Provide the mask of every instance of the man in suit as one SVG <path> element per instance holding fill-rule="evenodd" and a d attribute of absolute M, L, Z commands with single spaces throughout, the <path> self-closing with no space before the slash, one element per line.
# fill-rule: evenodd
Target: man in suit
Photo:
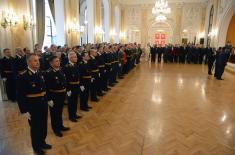
<path fill-rule="evenodd" d="M 46 87 L 47 89 L 48 104 L 50 108 L 51 121 L 51 125 L 54 132 L 56 136 L 61 137 L 63 136 L 62 131 L 68 131 L 69 129 L 68 127 L 64 127 L 62 117 L 63 107 L 66 95 L 66 79 L 64 74 L 60 67 L 60 60 L 57 56 L 53 56 L 49 59 L 50 67 L 45 74 Z"/>
<path fill-rule="evenodd" d="M 44 78 L 42 74 L 39 70 L 40 65 L 38 56 L 34 54 L 31 54 L 27 56 L 27 61 L 28 67 L 26 71 L 21 75 L 20 75 L 18 80 L 17 81 L 17 99 L 20 111 L 29 121 L 30 127 L 32 146 L 35 153 L 39 155 L 44 155 L 44 149 L 50 149 L 53 147 L 50 145 L 46 144 L 45 140 L 47 135 L 47 125 L 48 109 L 46 93 L 46 88 Z"/>

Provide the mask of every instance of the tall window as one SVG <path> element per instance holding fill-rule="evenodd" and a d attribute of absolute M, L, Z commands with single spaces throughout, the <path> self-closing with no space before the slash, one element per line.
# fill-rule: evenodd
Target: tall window
<path fill-rule="evenodd" d="M 104 42 L 104 37 L 106 32 L 107 33 L 108 33 L 106 29 L 104 28 L 106 28 L 105 23 L 105 13 L 103 0 L 101 2 L 101 20 L 102 24 L 101 22 L 102 26 L 101 24 L 103 30 L 104 30 L 105 33 L 103 34 L 102 35 L 102 42 Z"/>
<path fill-rule="evenodd" d="M 56 38 L 56 31 L 55 22 L 52 16 L 52 15 L 48 1 L 49 0 L 45 0 L 45 33 L 43 47 L 46 46 L 50 46 L 51 44 L 55 44 L 57 43 Z"/>
<path fill-rule="evenodd" d="M 213 23 L 214 9 L 214 8 L 213 5 L 210 11 L 209 21 L 208 30 L 208 34 L 211 34 L 212 30 Z M 210 46 L 211 40 L 211 36 L 208 36 L 207 42 L 207 46 Z"/>

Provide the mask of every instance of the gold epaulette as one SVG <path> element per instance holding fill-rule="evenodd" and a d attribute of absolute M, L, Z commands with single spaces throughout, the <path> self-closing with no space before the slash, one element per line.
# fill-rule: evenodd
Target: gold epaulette
<path fill-rule="evenodd" d="M 70 85 L 77 85 L 81 82 L 79 81 L 75 82 L 69 82 Z"/>
<path fill-rule="evenodd" d="M 91 79 L 93 77 L 91 76 L 82 76 L 83 79 Z"/>
<path fill-rule="evenodd" d="M 99 72 L 98 68 L 97 70 L 92 70 L 93 73 Z"/>
<path fill-rule="evenodd" d="M 46 92 L 44 90 L 43 92 L 32 94 L 27 94 L 26 97 L 31 98 L 41 97 L 45 96 Z"/>
<path fill-rule="evenodd" d="M 66 92 L 66 89 L 57 90 L 51 89 L 49 89 L 50 92 L 57 93 L 61 93 Z"/>

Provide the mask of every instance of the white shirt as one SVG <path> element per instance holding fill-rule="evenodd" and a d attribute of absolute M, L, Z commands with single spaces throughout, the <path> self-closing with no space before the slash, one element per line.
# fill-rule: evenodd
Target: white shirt
<path fill-rule="evenodd" d="M 71 61 L 68 62 L 74 66 L 74 62 L 73 64 Z"/>
<path fill-rule="evenodd" d="M 38 72 L 34 70 L 29 67 L 27 68 L 34 74 Z"/>

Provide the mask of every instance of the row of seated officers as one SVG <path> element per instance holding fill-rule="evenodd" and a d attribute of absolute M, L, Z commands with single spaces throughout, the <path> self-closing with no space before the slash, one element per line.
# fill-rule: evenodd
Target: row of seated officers
<path fill-rule="evenodd" d="M 138 65 L 141 54 L 141 49 L 134 44 L 126 45 L 108 45 L 103 44 L 99 45 L 93 45 L 79 52 L 76 52 L 71 49 L 66 53 L 67 63 L 62 68 L 61 63 L 61 55 L 59 56 L 54 52 L 46 52 L 40 55 L 36 52 L 31 54 L 21 55 L 21 62 L 16 67 L 22 66 L 22 70 L 18 69 L 15 82 L 16 98 L 21 113 L 28 119 L 30 127 L 32 147 L 35 153 L 40 155 L 45 153 L 45 149 L 50 149 L 53 147 L 46 143 L 47 129 L 48 107 L 49 107 L 51 119 L 51 126 L 56 136 L 61 137 L 63 136 L 62 132 L 70 130 L 70 128 L 63 125 L 62 115 L 64 103 L 67 97 L 68 103 L 68 113 L 70 121 L 75 122 L 82 117 L 77 114 L 78 98 L 80 95 L 80 109 L 85 112 L 87 112 L 93 108 L 88 105 L 89 95 L 92 101 L 96 102 L 100 101 L 97 96 L 102 96 L 114 86 L 118 78 L 122 79 L 125 73 L 128 73 L 137 63 Z M 5 68 L 7 67 L 5 59 L 10 60 L 10 51 L 9 49 L 3 51 L 5 56 L 1 61 L 1 71 L 3 76 L 9 81 L 9 75 L 14 73 L 13 72 L 12 68 Z M 40 62 L 46 63 L 49 65 L 47 70 L 40 71 Z M 22 50 L 19 50 L 17 55 L 23 54 Z M 15 57 L 14 65 L 18 63 Z M 127 67 L 126 72 L 122 68 Z"/>

